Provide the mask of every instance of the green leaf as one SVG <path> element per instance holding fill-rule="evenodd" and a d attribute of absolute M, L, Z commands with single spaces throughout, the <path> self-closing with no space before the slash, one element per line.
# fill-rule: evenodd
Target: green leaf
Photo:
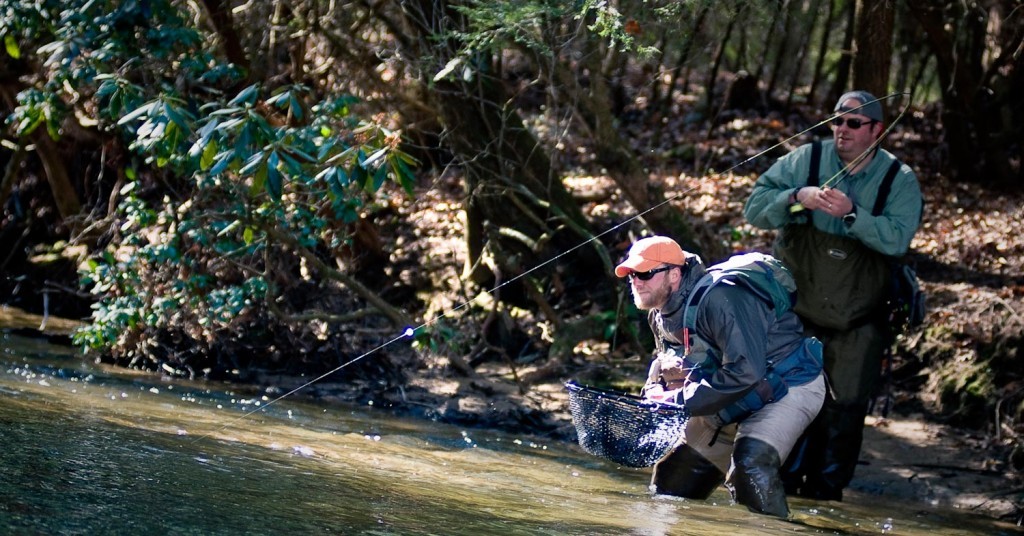
<path fill-rule="evenodd" d="M 252 174 L 256 168 L 264 163 L 264 153 L 258 152 L 253 154 L 248 158 L 239 171 L 240 174 L 247 175 Z"/>
<path fill-rule="evenodd" d="M 14 35 L 10 34 L 6 34 L 4 38 L 5 46 L 7 52 L 10 57 L 14 59 L 19 59 L 21 56 L 20 50 Z"/>
<path fill-rule="evenodd" d="M 19 135 L 24 136 L 32 133 L 43 121 L 42 115 L 35 115 L 33 116 L 26 116 L 19 124 L 17 130 Z"/>
<path fill-rule="evenodd" d="M 448 61 L 444 68 L 440 71 L 433 77 L 433 81 L 437 82 L 445 78 L 449 75 L 463 62 L 463 58 L 459 57 L 455 57 Z"/>
<path fill-rule="evenodd" d="M 235 156 L 235 151 L 232 149 L 228 149 L 217 155 L 217 162 L 209 172 L 210 176 L 215 176 L 221 173 L 228 167 Z"/>
<path fill-rule="evenodd" d="M 383 148 L 378 150 L 371 155 L 360 163 L 363 167 L 368 168 L 372 167 L 376 165 L 378 160 L 382 158 L 387 154 L 388 148 Z"/>
<path fill-rule="evenodd" d="M 415 182 L 415 176 L 401 157 L 395 157 L 389 159 L 392 169 L 395 174 L 397 180 L 406 192 L 407 194 L 412 195 Z"/>
<path fill-rule="evenodd" d="M 151 101 L 144 104 L 123 117 L 117 122 L 117 125 L 122 126 L 145 115 L 149 114 L 153 107 L 157 105 L 159 101 Z"/>
<path fill-rule="evenodd" d="M 301 164 L 287 153 L 281 151 L 280 157 L 283 162 L 287 172 L 293 176 L 298 176 L 302 174 L 302 168 Z M 298 155 L 303 153 L 297 151 Z M 276 151 L 274 154 L 277 155 Z"/>
<path fill-rule="evenodd" d="M 164 112 L 169 120 L 183 131 L 188 133 L 190 130 L 190 125 L 184 113 L 177 108 L 165 102 L 164 107 Z"/>
<path fill-rule="evenodd" d="M 293 117 L 297 120 L 301 121 L 304 117 L 304 113 L 301 101 L 294 95 L 290 95 L 289 102 L 291 112 Z"/>
<path fill-rule="evenodd" d="M 266 100 L 266 103 L 270 105 L 276 105 L 282 108 L 288 104 L 287 99 L 290 99 L 291 95 L 291 91 L 285 90 L 272 96 Z"/>
<path fill-rule="evenodd" d="M 219 232 L 217 234 L 218 237 L 221 237 L 231 232 L 242 224 L 240 220 L 235 220 Z"/>
<path fill-rule="evenodd" d="M 334 179 L 337 184 L 337 187 L 341 190 L 350 183 L 350 178 L 346 171 L 342 168 L 338 167 L 335 174 Z"/>
<path fill-rule="evenodd" d="M 267 166 L 267 178 L 266 185 L 268 194 L 276 201 L 280 200 L 282 193 L 282 176 L 279 170 L 275 167 Z"/>
<path fill-rule="evenodd" d="M 350 177 L 352 181 L 361 186 L 367 186 L 365 183 L 368 176 L 367 170 L 358 164 L 353 167 Z"/>
<path fill-rule="evenodd" d="M 250 196 L 254 196 L 263 191 L 267 180 L 268 170 L 267 166 L 260 166 L 252 176 L 253 178 L 253 182 L 249 192 Z"/>
<path fill-rule="evenodd" d="M 252 244 L 254 236 L 254 230 L 250 227 L 246 227 L 243 232 L 243 239 L 244 243 L 248 246 Z"/>
<path fill-rule="evenodd" d="M 210 168 L 217 153 L 217 144 L 216 140 L 211 140 L 204 149 L 200 161 L 200 168 L 204 171 Z"/>
<path fill-rule="evenodd" d="M 387 166 L 380 166 L 372 176 L 372 187 L 371 192 L 375 192 L 379 190 L 387 178 Z"/>
<path fill-rule="evenodd" d="M 239 106 L 243 104 L 252 104 L 256 98 L 258 89 L 256 84 L 247 87 L 240 91 L 238 95 L 229 102 L 229 105 L 235 106 Z"/>

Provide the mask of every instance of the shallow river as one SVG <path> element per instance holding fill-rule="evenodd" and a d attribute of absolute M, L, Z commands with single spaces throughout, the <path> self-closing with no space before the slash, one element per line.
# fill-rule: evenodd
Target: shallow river
<path fill-rule="evenodd" d="M 731 503 L 723 487 L 706 503 L 651 496 L 646 489 L 650 470 L 621 468 L 586 454 L 574 445 L 493 431 L 458 428 L 432 422 L 398 419 L 375 407 L 313 404 L 290 398 L 272 403 L 218 384 L 179 381 L 88 364 L 68 348 L 0 331 L 0 534 L 258 534 L 563 535 L 928 534 L 1009 534 L 987 519 L 893 502 L 824 504 L 792 500 L 793 520 L 787 521 L 752 514 Z"/>

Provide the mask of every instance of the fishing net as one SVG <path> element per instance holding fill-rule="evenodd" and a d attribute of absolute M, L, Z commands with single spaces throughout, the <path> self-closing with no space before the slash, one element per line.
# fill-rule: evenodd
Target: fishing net
<path fill-rule="evenodd" d="M 682 434 L 684 426 L 689 418 L 689 411 L 683 406 L 671 403 L 656 402 L 632 395 L 583 386 L 569 380 L 565 385 L 569 393 L 569 404 L 579 443 L 583 449 L 590 453 L 630 467 L 645 467 L 653 465 L 674 447 Z"/>

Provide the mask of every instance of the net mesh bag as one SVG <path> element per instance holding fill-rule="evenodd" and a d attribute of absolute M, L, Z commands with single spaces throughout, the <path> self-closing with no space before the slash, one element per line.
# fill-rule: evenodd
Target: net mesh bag
<path fill-rule="evenodd" d="M 630 467 L 649 467 L 664 456 L 677 442 L 689 417 L 689 411 L 683 406 L 671 403 L 656 402 L 632 395 L 583 386 L 569 380 L 565 385 L 569 393 L 569 404 L 579 443 L 587 452 Z"/>

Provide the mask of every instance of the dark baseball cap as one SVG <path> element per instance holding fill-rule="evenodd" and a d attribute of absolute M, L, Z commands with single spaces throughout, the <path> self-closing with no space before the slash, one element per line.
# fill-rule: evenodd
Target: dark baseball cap
<path fill-rule="evenodd" d="M 835 112 L 845 112 L 849 111 L 866 116 L 870 119 L 881 122 L 883 121 L 883 114 L 882 107 L 879 100 L 873 94 L 860 90 L 848 92 L 842 95 L 838 100 L 834 109 Z M 843 103 L 850 99 L 855 99 L 860 102 L 860 106 L 843 106 Z"/>

